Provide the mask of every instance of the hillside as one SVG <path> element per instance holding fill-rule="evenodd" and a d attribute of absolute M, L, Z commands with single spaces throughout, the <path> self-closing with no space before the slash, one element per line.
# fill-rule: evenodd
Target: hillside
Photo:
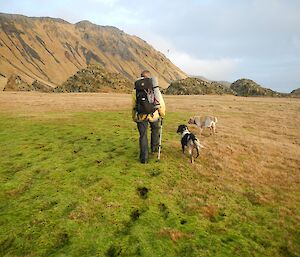
<path fill-rule="evenodd" d="M 127 77 L 131 81 L 140 75 L 141 70 L 146 69 L 150 70 L 153 74 L 159 78 L 160 86 L 165 87 L 172 81 L 186 77 L 186 74 L 174 65 L 161 53 L 157 51 L 146 42 L 139 38 L 125 33 L 117 28 L 109 26 L 99 26 L 87 21 L 83 21 L 73 24 L 67 22 L 61 19 L 49 18 L 50 17 L 32 18 L 20 15 L 0 14 L 0 59 L 1 87 L 3 88 L 3 82 L 13 74 L 17 74 L 29 84 L 36 80 L 53 87 L 61 84 L 80 69 L 84 68 L 89 64 L 98 63 L 110 72 L 121 73 Z"/>
<path fill-rule="evenodd" d="M 293 97 L 300 97 L 300 88 L 298 88 L 294 90 L 289 94 Z"/>
<path fill-rule="evenodd" d="M 164 92 L 165 94 L 174 95 L 197 95 L 216 94 L 220 95 L 225 94 L 234 94 L 234 92 L 227 86 L 217 82 L 213 81 L 204 80 L 199 78 L 194 78 L 191 77 L 183 79 L 172 82 L 169 86 Z"/>
<path fill-rule="evenodd" d="M 236 94 L 236 95 L 241 96 L 263 96 L 276 97 L 288 95 L 286 94 L 280 93 L 267 88 L 265 88 L 261 86 L 252 80 L 242 78 L 244 79 L 240 79 L 231 84 L 230 88 L 237 93 Z"/>
<path fill-rule="evenodd" d="M 119 92 L 128 93 L 132 91 L 133 87 L 133 83 L 127 79 L 124 75 L 118 73 L 114 73 L 108 72 L 104 69 L 97 65 L 89 65 L 87 68 L 79 70 L 76 74 L 72 76 L 66 81 L 62 85 L 55 88 L 55 92 Z"/>
<path fill-rule="evenodd" d="M 163 91 L 165 94 L 174 95 L 203 95 L 216 94 L 214 95 L 230 94 L 240 96 L 256 96 L 279 97 L 284 97 L 288 96 L 297 97 L 299 94 L 299 90 L 293 90 L 290 94 L 280 93 L 267 88 L 262 87 L 252 80 L 248 79 L 240 79 L 231 84 L 225 81 L 211 81 L 199 76 L 200 77 L 190 77 L 171 82 L 168 88 Z"/>
<path fill-rule="evenodd" d="M 7 83 L 8 80 L 7 80 L 6 76 L 0 73 L 0 91 L 2 91 Z"/>

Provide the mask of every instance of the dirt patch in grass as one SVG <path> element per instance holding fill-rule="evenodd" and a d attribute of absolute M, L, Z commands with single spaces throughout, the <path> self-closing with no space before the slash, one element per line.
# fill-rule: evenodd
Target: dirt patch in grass
<path fill-rule="evenodd" d="M 148 195 L 149 189 L 145 187 L 138 187 L 137 189 L 138 195 L 139 193 L 140 198 L 145 199 L 149 198 L 148 197 Z"/>
<path fill-rule="evenodd" d="M 186 233 L 176 230 L 168 228 L 164 228 L 159 231 L 159 235 L 163 237 L 169 237 L 173 242 L 177 242 L 179 240 L 183 238 L 192 238 L 192 235 L 187 233 Z"/>
<path fill-rule="evenodd" d="M 137 209 L 132 211 L 130 216 L 132 221 L 134 221 L 138 220 L 141 214 L 140 210 Z"/>
<path fill-rule="evenodd" d="M 170 212 L 169 212 L 168 208 L 164 203 L 160 203 L 158 206 L 159 209 L 164 219 L 168 218 Z"/>

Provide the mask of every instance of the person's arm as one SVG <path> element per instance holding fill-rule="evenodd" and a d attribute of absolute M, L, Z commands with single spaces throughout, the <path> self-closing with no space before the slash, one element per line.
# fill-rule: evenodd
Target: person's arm
<path fill-rule="evenodd" d="M 135 123 L 137 120 L 136 104 L 136 92 L 137 91 L 133 90 L 132 95 L 132 118 Z"/>
<path fill-rule="evenodd" d="M 161 117 L 162 118 L 166 117 L 165 116 L 166 107 L 165 104 L 164 100 L 160 91 L 159 90 L 160 104 L 160 108 L 158 110 L 159 114 Z"/>

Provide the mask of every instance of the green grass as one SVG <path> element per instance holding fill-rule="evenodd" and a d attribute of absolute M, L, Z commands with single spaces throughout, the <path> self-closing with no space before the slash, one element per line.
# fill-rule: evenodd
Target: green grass
<path fill-rule="evenodd" d="M 0 256 L 174 256 L 300 256 L 300 233 L 295 225 L 297 221 L 293 215 L 280 220 L 280 203 L 261 203 L 258 198 L 264 192 L 245 187 L 240 192 L 235 190 L 219 176 L 208 156 L 203 155 L 194 166 L 190 165 L 187 157 L 182 156 L 178 137 L 175 132 L 179 121 L 184 121 L 187 114 L 169 114 L 164 125 L 162 159 L 160 163 L 156 163 L 157 156 L 151 156 L 150 163 L 146 165 L 138 163 L 138 132 L 135 125 L 129 118 L 130 114 L 126 112 L 48 114 L 39 118 L 4 114 L 0 114 L 0 177 L 1 181 L 0 210 Z"/>

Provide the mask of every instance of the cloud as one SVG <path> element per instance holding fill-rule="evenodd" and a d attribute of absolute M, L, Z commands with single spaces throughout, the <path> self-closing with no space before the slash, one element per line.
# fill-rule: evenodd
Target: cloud
<path fill-rule="evenodd" d="M 146 40 L 150 40 L 155 49 L 159 50 L 177 66 L 188 74 L 191 75 L 201 75 L 209 79 L 214 80 L 226 80 L 230 81 L 234 80 L 239 70 L 242 60 L 237 58 L 226 58 L 206 59 L 198 58 L 186 52 L 178 50 L 174 45 L 163 37 L 154 33 L 144 32 L 144 37 Z"/>
<path fill-rule="evenodd" d="M 300 1 L 292 0 L 263 0 L 229 1 L 216 0 L 208 1 L 184 1 L 174 0 L 171 5 L 164 1 L 152 0 L 151 4 L 155 9 L 148 6 L 140 13 L 141 17 L 151 10 L 152 16 L 147 16 L 147 26 L 142 22 L 140 31 L 137 25 L 133 28 L 144 38 L 169 57 L 179 67 L 189 74 L 203 75 L 212 79 L 235 80 L 244 76 L 255 80 L 264 86 L 285 92 L 289 92 L 292 88 L 299 87 L 300 73 L 300 32 L 299 28 L 300 20 L 299 12 L 300 6 Z M 171 49 L 168 54 L 166 49 Z"/>
<path fill-rule="evenodd" d="M 234 78 L 233 74 L 235 74 L 239 67 L 240 60 L 238 59 L 223 58 L 217 59 L 198 59 L 193 57 L 186 53 L 180 52 L 175 52 L 170 54 L 170 59 L 179 67 L 186 72 L 191 75 L 201 75 L 209 79 L 216 80 L 226 80 L 230 81 Z"/>
<path fill-rule="evenodd" d="M 300 35 L 299 37 L 295 36 L 293 36 L 292 40 L 292 44 L 295 48 L 300 49 Z"/>
<path fill-rule="evenodd" d="M 110 7 L 114 7 L 115 5 L 118 1 L 119 0 L 88 0 L 88 2 L 96 3 L 105 5 Z"/>

